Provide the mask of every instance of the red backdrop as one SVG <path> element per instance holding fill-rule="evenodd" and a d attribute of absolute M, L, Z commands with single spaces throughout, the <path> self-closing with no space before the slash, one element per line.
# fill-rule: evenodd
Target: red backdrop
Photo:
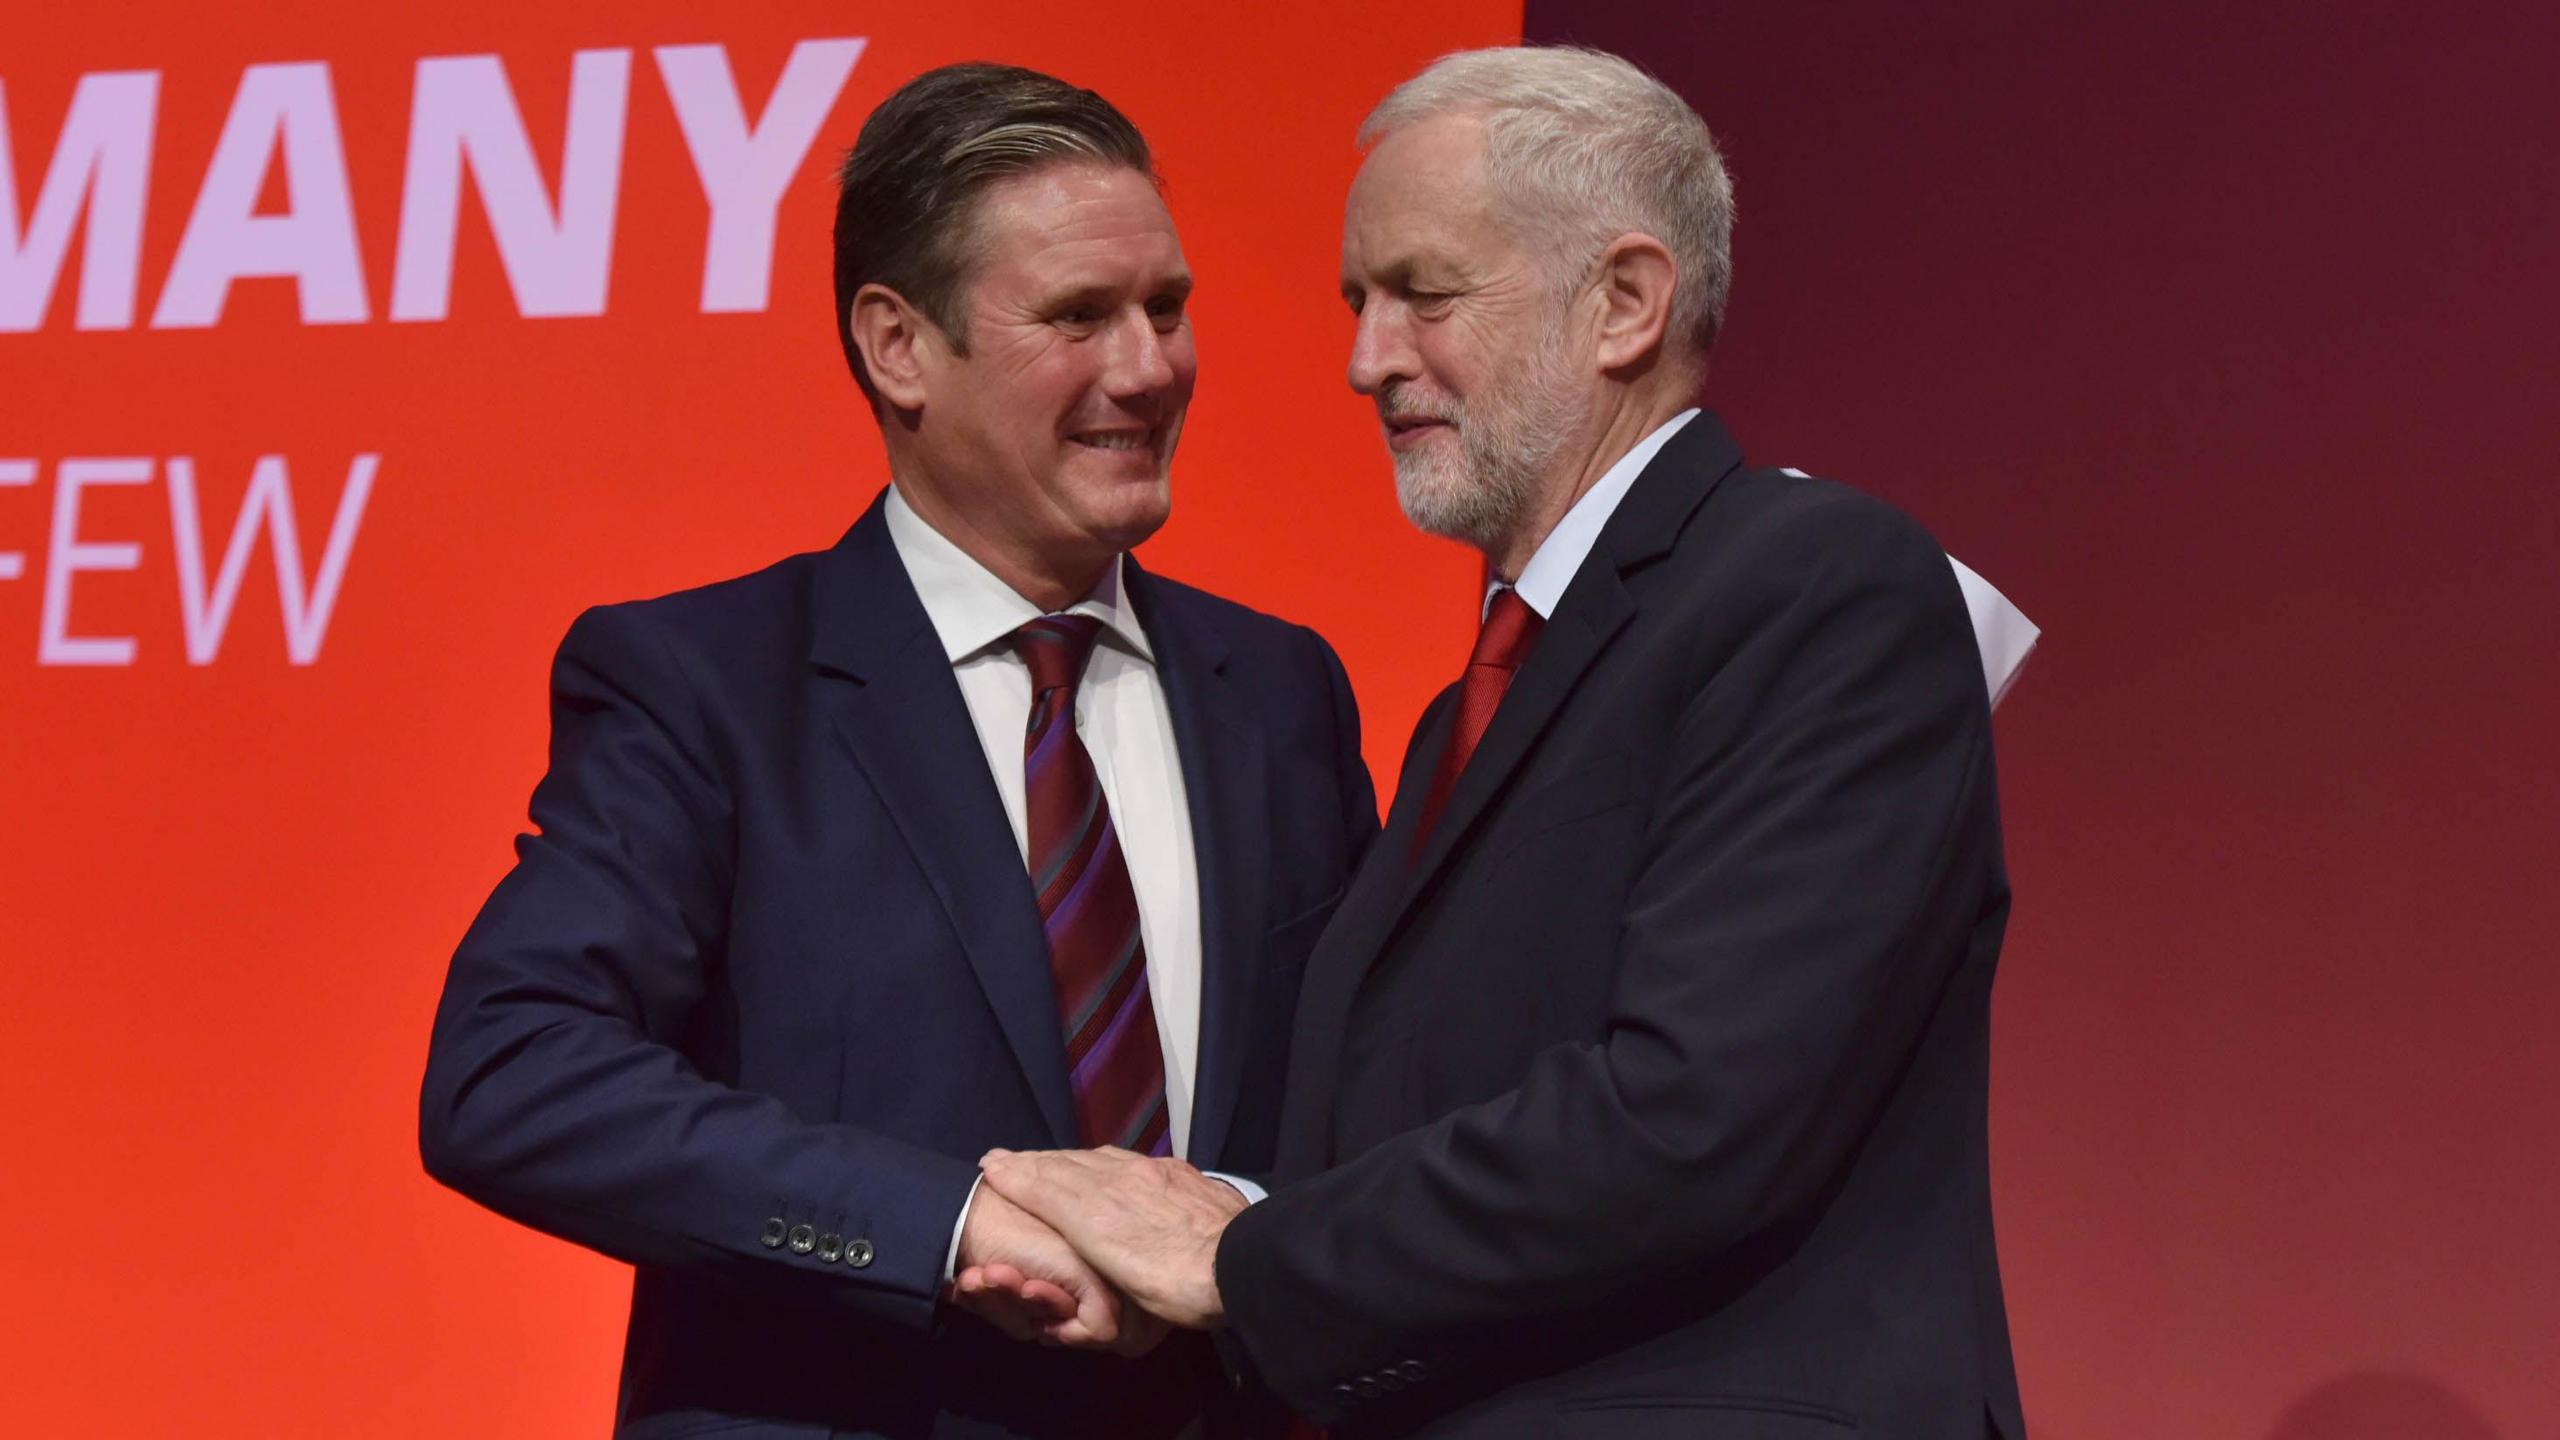
<path fill-rule="evenodd" d="M 1710 393 L 1755 458 L 1845 478 L 1907 506 L 2046 627 L 2046 643 L 1998 718 L 2007 838 L 2018 900 L 1995 1003 L 1994 1154 L 1998 1226 L 2028 1413 L 2040 1439 L 2539 1440 L 2560 1435 L 2560 1043 L 2560 781 L 2555 569 L 2560 569 L 2560 97 L 2556 11 L 2521 5 L 1698 6 L 1532 2 L 1527 30 L 1641 55 L 1694 101 L 1726 145 L 1739 190 L 1735 301 Z"/>
<path fill-rule="evenodd" d="M 1192 266 L 1203 377 L 1153 566 L 1320 627 L 1340 645 L 1370 715 L 1372 764 L 1391 773 L 1407 726 L 1468 645 L 1470 557 L 1401 525 L 1370 416 L 1342 384 L 1350 325 L 1335 295 L 1341 197 L 1356 163 L 1351 132 L 1379 92 L 1444 48 L 1518 36 L 1511 0 L 1101 18 L 1085 7 L 457 3 L 359 8 L 305 4 L 15 8 L 0 44 L 11 202 L 0 224 L 0 1226 L 0 1435 L 549 1436 L 602 1433 L 613 1397 L 628 1271 L 483 1213 L 425 1180 L 415 1156 L 415 1094 L 445 957 L 505 863 L 542 755 L 547 658 L 580 606 L 707 581 L 833 541 L 885 479 L 876 437 L 831 336 L 827 245 L 833 160 L 892 87 L 929 65 L 992 56 L 1053 70 L 1109 94 L 1154 138 Z M 718 45 L 737 98 L 694 84 L 697 129 L 757 125 L 801 40 L 866 40 L 780 193 L 768 292 L 703 307 L 709 211 L 659 46 Z M 226 553 L 259 456 L 283 455 L 298 521 L 300 665 L 266 529 L 252 529 L 229 615 L 218 615 Z M 456 142 L 412 146 L 417 116 L 481 126 L 460 201 L 446 319 L 398 319 L 438 277 L 431 204 Z M 514 278 L 482 198 L 518 112 L 539 192 L 497 202 L 517 228 Z M 241 278 L 200 315 L 218 261 L 294 253 L 305 279 Z M 341 513 L 353 516 L 334 605 L 314 589 Z M 598 249 L 607 255 L 600 313 L 526 317 L 516 280 L 545 308 L 594 308 Z M 357 455 L 380 457 L 361 513 L 341 503 Z M 491 53 L 504 63 L 496 93 L 485 66 L 419 63 Z M 618 179 L 617 210 L 600 217 L 596 178 Z M 138 236 L 131 283 L 115 256 Z"/>
<path fill-rule="evenodd" d="M 898 81 L 944 60 L 993 56 L 1058 70 L 1118 99 L 1156 140 L 1201 280 L 1202 390 L 1157 566 L 1322 627 L 1345 650 L 1383 780 L 1423 699 L 1465 651 L 1470 560 L 1396 518 L 1364 409 L 1341 387 L 1348 325 L 1331 294 L 1350 130 L 1372 99 L 1432 53 L 1519 34 L 1517 5 L 1482 1 L 1113 17 L 1041 7 L 936 6 L 930 16 L 794 2 L 716 18 L 663 3 L 530 9 L 479 0 L 412 14 L 291 4 L 53 9 L 6 21 L 0 68 L 13 207 L 0 216 L 0 1434 L 595 1434 L 613 1386 L 625 1272 L 435 1190 L 417 1171 L 414 1085 L 444 956 L 504 860 L 538 763 L 549 647 L 579 606 L 710 579 L 830 541 L 882 480 L 878 454 L 825 322 L 826 169 Z M 2000 718 L 2010 851 L 2021 899 L 1999 997 L 1994 1137 L 2004 1252 L 2030 1413 L 2041 1436 L 2505 1440 L 2560 1434 L 2560 774 L 2538 748 L 2558 723 L 2549 572 L 2560 532 L 2560 103 L 2544 75 L 2560 24 L 2516 14 L 2365 5 L 2250 19 L 2193 3 L 2106 17 L 2017 3 L 1919 18 L 1898 7 L 1531 6 L 1535 34 L 1568 32 L 1640 56 L 1688 92 L 1728 144 L 1744 203 L 1733 320 L 1710 395 L 1758 459 L 1843 477 L 1912 508 L 2046 627 L 2049 641 Z M 527 317 L 473 180 L 462 185 L 446 319 L 396 319 L 421 59 L 497 54 L 548 206 L 563 188 L 564 136 L 622 119 L 617 209 L 600 233 L 591 190 L 516 241 L 542 306 L 578 308 L 601 232 L 610 262 L 598 313 Z M 751 126 L 801 40 L 867 41 L 774 210 L 770 293 L 705 312 L 708 214 L 657 46 L 717 44 Z M 298 522 L 300 574 L 280 576 L 265 530 L 243 551 L 236 604 L 217 614 L 235 522 L 261 456 L 283 455 Z M 133 81 L 91 91 L 95 130 L 67 126 L 85 78 L 155 73 L 127 321 L 117 324 L 118 184 L 130 184 Z M 202 315 L 226 222 L 296 216 L 306 279 L 240 278 Z M 98 184 L 50 265 L 46 190 L 67 129 Z M 576 51 L 628 51 L 626 90 L 572 125 Z M 341 503 L 358 455 L 379 457 L 360 513 Z M 333 529 L 348 537 L 334 597 L 317 592 Z M 233 124 L 251 164 L 208 176 Z"/>

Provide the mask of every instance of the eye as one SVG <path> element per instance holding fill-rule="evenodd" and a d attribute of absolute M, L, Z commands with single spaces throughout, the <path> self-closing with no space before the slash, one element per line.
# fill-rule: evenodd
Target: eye
<path fill-rule="evenodd" d="M 1088 327 L 1100 324 L 1105 317 L 1101 307 L 1088 303 L 1077 303 L 1058 311 L 1056 318 L 1060 323 L 1073 327 Z"/>
<path fill-rule="evenodd" d="M 1160 329 L 1170 329 L 1183 319 L 1186 307 L 1185 297 L 1172 295 L 1158 297 L 1147 305 L 1147 312 Z"/>

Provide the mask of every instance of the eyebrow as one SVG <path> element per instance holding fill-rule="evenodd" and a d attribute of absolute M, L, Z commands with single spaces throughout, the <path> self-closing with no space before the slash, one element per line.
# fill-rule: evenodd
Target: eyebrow
<path fill-rule="evenodd" d="M 1379 287 L 1392 291 L 1409 291 L 1416 286 L 1416 272 L 1425 268 L 1431 262 L 1423 257 L 1403 255 L 1374 273 L 1374 281 Z M 1369 287 L 1366 281 L 1346 273 L 1341 280 L 1341 295 L 1348 302 Z"/>
<path fill-rule="evenodd" d="M 1124 292 L 1123 286 L 1105 282 L 1068 286 L 1045 295 L 1039 303 L 1042 309 L 1057 309 L 1084 303 L 1108 302 Z M 1187 300 L 1195 288 L 1195 277 L 1185 269 L 1144 292 L 1148 300 L 1169 296 L 1177 300 Z"/>

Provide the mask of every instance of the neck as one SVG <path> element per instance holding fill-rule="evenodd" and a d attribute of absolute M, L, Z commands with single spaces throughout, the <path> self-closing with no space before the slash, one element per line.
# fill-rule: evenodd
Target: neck
<path fill-rule="evenodd" d="M 1570 510 L 1622 458 L 1653 431 L 1696 403 L 1693 389 L 1675 384 L 1653 384 L 1638 386 L 1613 385 L 1588 421 L 1589 442 L 1570 451 L 1577 458 L 1560 462 L 1552 483 L 1543 487 L 1538 501 L 1511 532 L 1483 550 L 1493 573 L 1506 584 L 1515 583 L 1529 561 Z"/>
<path fill-rule="evenodd" d="M 934 486 L 916 483 L 892 458 L 892 482 L 917 517 L 990 572 L 1006 586 L 1045 613 L 1061 612 L 1092 595 L 1117 552 L 1080 550 L 1073 554 L 1053 553 L 977 523 L 967 507 L 948 504 Z"/>

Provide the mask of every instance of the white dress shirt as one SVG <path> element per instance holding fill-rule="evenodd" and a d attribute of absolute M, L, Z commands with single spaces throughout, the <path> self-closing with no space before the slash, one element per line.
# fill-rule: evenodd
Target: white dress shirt
<path fill-rule="evenodd" d="M 1668 420 L 1631 448 L 1572 506 L 1530 558 L 1513 588 L 1542 620 L 1548 619 L 1632 483 L 1668 440 L 1700 412 L 1693 407 Z M 2039 628 L 1981 576 L 1950 556 L 1976 637 L 1992 707 L 2003 699 L 2040 638 Z M 1498 580 L 1487 587 L 1485 606 L 1502 587 Z M 1808 479 L 1804 471 L 1788 468 L 1785 473 Z"/>
<path fill-rule="evenodd" d="M 1122 588 L 1121 560 L 1116 557 L 1091 596 L 1065 612 L 1094 617 L 1103 625 L 1076 695 L 1076 725 L 1092 761 L 1121 846 L 1137 901 L 1147 977 L 1164 1063 L 1169 1132 L 1175 1155 L 1186 1155 L 1198 1045 L 1202 960 L 1197 869 L 1185 785 L 1169 707 L 1148 639 Z M 953 669 L 1020 852 L 1028 854 L 1024 736 L 1032 698 L 1029 669 L 1008 643 L 1011 632 L 1045 613 L 917 516 L 893 486 L 883 505 L 890 537 Z"/>
<path fill-rule="evenodd" d="M 1122 560 L 1116 557 L 1093 593 L 1066 613 L 1092 616 L 1103 624 L 1077 692 L 1075 721 L 1111 813 L 1137 902 L 1149 989 L 1164 1063 L 1168 1128 L 1173 1153 L 1186 1157 L 1199 1031 L 1202 959 L 1198 878 L 1186 792 L 1170 711 L 1148 638 L 1122 587 Z M 882 506 L 892 544 L 948 657 L 1027 871 L 1028 849 L 1024 735 L 1032 697 L 1029 669 L 1007 642 L 1013 631 L 1044 613 L 917 515 L 893 485 Z M 977 1192 L 974 1185 L 954 1224 L 943 1278 L 953 1279 L 960 1241 Z"/>

